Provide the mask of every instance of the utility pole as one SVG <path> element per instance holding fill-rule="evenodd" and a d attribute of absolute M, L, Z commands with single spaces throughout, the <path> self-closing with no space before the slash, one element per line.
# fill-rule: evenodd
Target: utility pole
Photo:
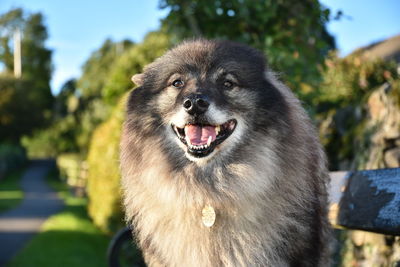
<path fill-rule="evenodd" d="M 14 33 L 14 74 L 16 78 L 20 78 L 22 74 L 21 52 L 21 33 L 19 29 L 17 28 Z"/>

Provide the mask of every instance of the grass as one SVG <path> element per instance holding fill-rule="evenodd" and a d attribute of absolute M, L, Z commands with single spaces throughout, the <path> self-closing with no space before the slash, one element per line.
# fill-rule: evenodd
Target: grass
<path fill-rule="evenodd" d="M 21 191 L 20 182 L 24 169 L 14 170 L 16 171 L 11 172 L 3 178 L 0 182 L 0 212 L 6 211 L 15 207 L 22 201 L 23 197 L 23 192 Z"/>
<path fill-rule="evenodd" d="M 55 266 L 60 267 L 66 266 L 71 267 L 77 266 L 94 267 L 99 267 L 106 266 L 106 251 L 110 238 L 102 233 L 91 221 L 86 213 L 87 199 L 74 197 L 68 191 L 65 185 L 57 179 L 58 176 L 54 172 L 49 175 L 49 183 L 54 189 L 58 191 L 60 196 L 64 199 L 66 207 L 63 211 L 49 218 L 42 227 L 41 232 L 32 239 L 11 261 L 7 266 L 10 267 L 28 267 L 32 266 L 51 267 Z"/>

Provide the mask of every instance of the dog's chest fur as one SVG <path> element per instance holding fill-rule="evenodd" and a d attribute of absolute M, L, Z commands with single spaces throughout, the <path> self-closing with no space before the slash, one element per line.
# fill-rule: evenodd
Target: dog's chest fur
<path fill-rule="evenodd" d="M 124 197 L 128 218 L 132 219 L 137 232 L 138 238 L 145 253 L 146 262 L 151 266 L 289 266 L 286 256 L 296 253 L 288 246 L 288 242 L 296 242 L 298 246 L 307 242 L 307 226 L 294 219 L 304 216 L 297 207 L 310 203 L 301 203 L 296 207 L 291 201 L 291 196 L 282 197 L 271 184 L 273 176 L 282 174 L 273 173 L 273 160 L 261 166 L 254 157 L 253 165 L 235 164 L 222 169 L 218 168 L 208 173 L 210 180 L 221 182 L 208 187 L 196 180 L 207 177 L 195 177 L 188 172 L 173 173 L 166 171 L 168 167 L 162 164 L 162 158 L 154 159 L 158 164 L 150 162 L 140 166 L 124 179 L 124 187 L 129 188 L 129 196 Z M 212 206 L 217 214 L 213 227 L 206 227 L 202 222 L 202 210 L 206 204 Z M 310 199 L 302 196 L 297 191 L 296 199 Z M 291 181 L 293 177 L 287 177 L 287 182 Z M 233 191 L 234 187 L 241 191 Z M 154 167 L 147 168 L 147 164 Z M 153 184 L 156 177 L 157 184 Z"/>

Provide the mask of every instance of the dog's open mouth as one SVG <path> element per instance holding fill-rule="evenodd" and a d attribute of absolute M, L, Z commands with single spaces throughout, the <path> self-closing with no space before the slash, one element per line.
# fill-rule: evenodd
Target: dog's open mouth
<path fill-rule="evenodd" d="M 235 129 L 237 122 L 234 118 L 225 123 L 218 125 L 194 124 L 187 124 L 184 128 L 180 128 L 174 125 L 172 127 L 175 133 L 181 142 L 187 146 L 188 152 L 195 157 L 204 157 L 212 153 L 217 145 L 221 144 L 225 140 L 232 134 Z"/>

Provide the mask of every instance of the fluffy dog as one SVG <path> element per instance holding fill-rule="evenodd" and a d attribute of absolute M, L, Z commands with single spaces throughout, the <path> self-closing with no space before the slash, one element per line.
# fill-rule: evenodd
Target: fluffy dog
<path fill-rule="evenodd" d="M 143 73 L 134 75 L 132 79 L 139 87 L 132 91 L 127 102 L 127 113 L 121 141 L 121 166 L 125 208 L 127 220 L 132 223 L 146 262 L 150 266 L 327 266 L 328 223 L 327 218 L 327 188 L 328 176 L 324 156 L 314 128 L 299 102 L 288 88 L 280 82 L 266 65 L 264 56 L 256 50 L 240 44 L 226 41 L 213 41 L 200 39 L 182 43 L 146 67 Z"/>

